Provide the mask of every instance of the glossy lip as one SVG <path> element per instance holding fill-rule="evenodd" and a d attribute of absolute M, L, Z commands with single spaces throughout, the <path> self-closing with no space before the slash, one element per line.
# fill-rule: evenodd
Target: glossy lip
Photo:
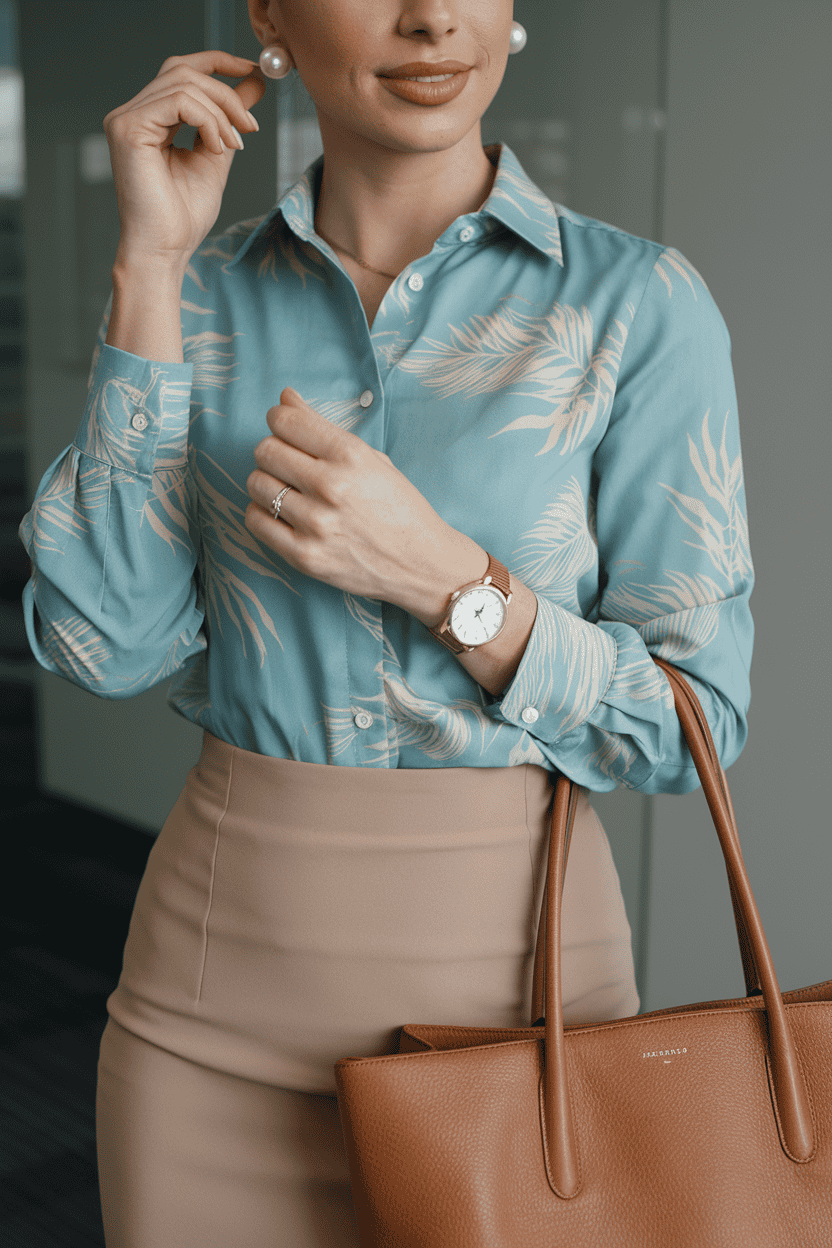
<path fill-rule="evenodd" d="M 462 92 L 470 76 L 470 70 L 456 73 L 444 82 L 426 83 L 385 78 L 380 78 L 387 91 L 409 102 L 416 104 L 432 106 L 443 104 L 453 100 Z"/>
<path fill-rule="evenodd" d="M 378 76 L 388 78 L 399 78 L 421 76 L 431 76 L 449 73 L 463 72 L 473 67 L 460 62 L 448 60 L 441 62 L 416 62 L 408 63 L 383 71 L 378 71 Z"/>

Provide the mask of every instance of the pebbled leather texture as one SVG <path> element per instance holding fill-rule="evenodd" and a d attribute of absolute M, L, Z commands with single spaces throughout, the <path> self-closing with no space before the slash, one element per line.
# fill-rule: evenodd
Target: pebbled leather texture
<path fill-rule="evenodd" d="M 560 982 L 560 901 L 578 789 L 566 776 L 558 777 L 553 798 L 548 870 L 535 954 L 531 1026 L 506 1029 L 406 1023 L 400 1030 L 397 1052 L 375 1057 L 344 1057 L 334 1065 L 337 1095 L 362 1248 L 574 1248 L 832 1248 L 832 981 L 781 993 L 743 860 L 726 778 L 698 699 L 678 670 L 655 658 L 670 682 L 681 724 L 720 840 L 729 879 L 748 996 L 697 1003 L 603 1023 L 563 1027 Z"/>

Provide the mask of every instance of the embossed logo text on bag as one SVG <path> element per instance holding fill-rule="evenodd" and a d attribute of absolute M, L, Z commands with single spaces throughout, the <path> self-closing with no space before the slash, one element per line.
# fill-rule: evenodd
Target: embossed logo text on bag
<path fill-rule="evenodd" d="M 687 1047 L 680 1048 L 643 1052 L 643 1058 L 658 1057 L 664 1058 L 665 1062 L 669 1061 L 670 1057 L 675 1055 L 679 1055 L 687 1053 Z"/>

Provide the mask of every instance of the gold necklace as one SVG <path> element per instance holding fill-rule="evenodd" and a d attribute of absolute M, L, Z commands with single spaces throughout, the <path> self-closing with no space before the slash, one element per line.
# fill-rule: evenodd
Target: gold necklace
<path fill-rule="evenodd" d="M 353 259 L 362 267 L 378 275 L 384 276 L 392 280 L 396 278 L 399 274 L 390 274 L 373 268 L 352 253 L 334 243 L 331 239 L 324 235 L 317 224 L 315 222 L 315 229 L 317 234 L 332 247 Z M 489 197 L 489 193 L 474 212 L 479 212 Z"/>
<path fill-rule="evenodd" d="M 374 269 L 365 262 L 337 245 L 324 235 L 316 223 L 315 227 L 317 234 L 325 240 L 330 246 L 348 256 L 354 260 L 363 267 L 376 274 L 392 279 L 399 275 L 386 273 Z"/>

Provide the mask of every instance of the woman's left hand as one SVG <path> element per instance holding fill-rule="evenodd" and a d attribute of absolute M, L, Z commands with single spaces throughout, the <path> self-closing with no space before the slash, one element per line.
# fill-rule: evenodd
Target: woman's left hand
<path fill-rule="evenodd" d="M 440 612 L 455 584 L 446 590 L 441 583 L 459 559 L 460 541 L 477 546 L 446 523 L 410 481 L 394 466 L 388 455 L 373 448 L 353 434 L 331 423 L 307 404 L 295 390 L 287 387 L 280 393 L 281 404 L 269 409 L 265 418 L 272 433 L 255 446 L 254 457 L 258 466 L 246 481 L 251 500 L 244 521 L 250 532 L 300 572 L 356 595 L 390 602 L 410 610 L 416 603 L 428 618 Z M 273 517 L 272 502 L 287 484 L 293 487 L 283 498 L 278 521 Z"/>

